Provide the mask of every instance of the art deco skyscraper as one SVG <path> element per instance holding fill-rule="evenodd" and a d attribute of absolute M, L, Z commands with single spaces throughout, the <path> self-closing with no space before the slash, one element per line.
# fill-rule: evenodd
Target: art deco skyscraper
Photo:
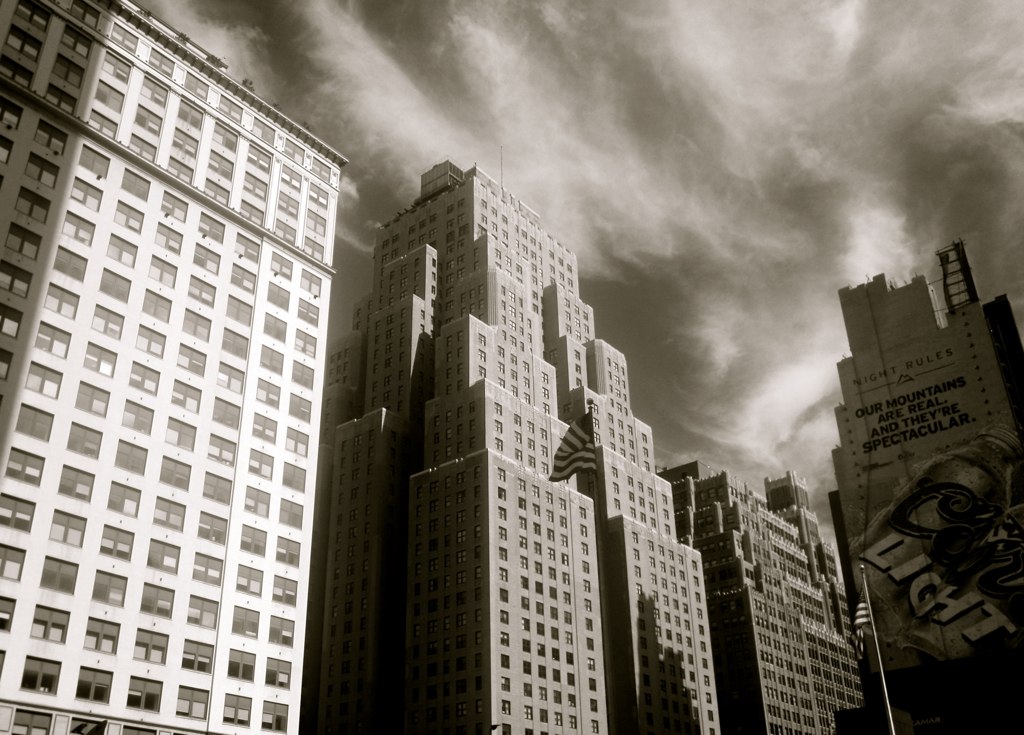
<path fill-rule="evenodd" d="M 332 347 L 325 409 L 345 423 L 324 432 L 325 450 L 333 453 L 333 469 L 322 477 L 332 504 L 318 530 L 329 543 L 324 572 L 323 659 L 315 686 L 320 732 L 505 733 L 716 733 L 717 717 L 699 554 L 674 540 L 669 485 L 654 475 L 652 433 L 630 413 L 625 358 L 594 335 L 593 312 L 579 297 L 577 258 L 544 230 L 536 214 L 478 168 L 463 171 L 446 161 L 423 175 L 419 199 L 381 228 L 374 256 L 372 291 L 355 311 L 355 334 Z M 599 469 L 563 483 L 549 481 L 553 455 L 569 421 L 585 412 L 588 402 L 594 403 Z"/>
<path fill-rule="evenodd" d="M 80 0 L 4 0 L 0 5 L 0 176 L 0 714 L 0 731 L 19 733 L 99 732 L 128 734 L 250 732 L 252 728 L 297 734 L 310 536 L 318 449 L 319 396 L 323 382 L 332 236 L 342 157 L 224 73 L 224 64 L 132 3 Z"/>
<path fill-rule="evenodd" d="M 834 732 L 834 711 L 858 706 L 862 700 L 848 633 L 846 601 L 832 546 L 821 541 L 815 516 L 809 509 L 806 484 L 790 473 L 779 479 L 765 481 L 766 496 L 754 492 L 729 472 L 717 472 L 700 462 L 691 462 L 660 473 L 673 484 L 678 534 L 702 552 L 709 603 L 709 618 L 719 694 L 722 699 L 723 733 L 759 733 L 765 735 Z"/>

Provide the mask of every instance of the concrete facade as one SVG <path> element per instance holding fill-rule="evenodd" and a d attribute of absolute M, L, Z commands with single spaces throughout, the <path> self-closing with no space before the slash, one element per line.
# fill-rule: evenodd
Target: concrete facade
<path fill-rule="evenodd" d="M 103 722 L 107 734 L 297 732 L 315 480 L 334 222 L 343 158 L 224 73 L 224 64 L 132 3 L 73 0 L 4 0 L 0 5 L 0 107 L 0 175 L 1 286 L 0 401 L 0 733 L 84 733 Z"/>

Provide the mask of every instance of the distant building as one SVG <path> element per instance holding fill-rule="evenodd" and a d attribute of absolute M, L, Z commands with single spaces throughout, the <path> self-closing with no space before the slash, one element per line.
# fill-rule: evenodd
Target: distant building
<path fill-rule="evenodd" d="M 332 346 L 325 409 L 334 422 L 322 435 L 334 465 L 321 476 L 321 498 L 331 503 L 316 531 L 326 541 L 320 618 L 323 631 L 319 678 L 308 682 L 318 707 L 317 732 L 504 733 L 717 733 L 718 719 L 698 553 L 674 540 L 668 484 L 653 474 L 651 430 L 631 415 L 624 357 L 594 335 L 592 310 L 579 297 L 577 258 L 544 230 L 537 215 L 485 173 L 444 162 L 422 175 L 420 197 L 380 229 L 375 250 L 371 293 L 355 307 L 354 334 Z M 585 413 L 588 399 L 595 405 L 598 469 L 565 482 L 550 482 L 553 457 L 569 422 Z"/>
<path fill-rule="evenodd" d="M 708 615 L 724 734 L 834 733 L 834 711 L 858 706 L 862 702 L 853 654 L 848 638 L 847 603 L 835 560 L 835 548 L 821 540 L 816 517 L 810 510 L 805 482 L 790 472 L 782 478 L 765 481 L 766 497 L 754 492 L 728 472 L 717 472 L 701 462 L 691 462 L 659 473 L 672 484 L 677 533 L 701 552 L 708 603 Z"/>
<path fill-rule="evenodd" d="M 315 476 L 333 231 L 343 157 L 224 74 L 223 64 L 133 3 L 77 0 L 3 0 L 0 9 L 0 164 L 0 645 L 0 732 L 133 734 L 270 732 L 297 733 Z"/>
<path fill-rule="evenodd" d="M 1010 691 L 999 672 L 1018 669 L 1024 662 L 1019 641 L 1024 618 L 1012 599 L 1024 576 L 1008 559 L 1024 550 L 1024 531 L 1014 518 L 1020 503 L 1019 478 L 1024 457 L 1021 441 L 1024 352 L 1007 298 L 981 303 L 962 241 L 939 252 L 941 301 L 920 275 L 898 288 L 879 275 L 866 284 L 838 292 L 852 352 L 837 364 L 844 402 L 835 409 L 841 444 L 833 451 L 838 488 L 831 496 L 846 584 L 863 592 L 861 567 L 867 580 L 882 654 L 881 662 L 870 646 L 865 688 L 877 714 L 882 706 L 877 674 L 880 663 L 887 673 L 891 703 L 914 722 L 927 723 L 928 733 L 954 733 L 1015 716 Z M 935 694 L 953 680 L 958 681 L 956 697 Z"/>

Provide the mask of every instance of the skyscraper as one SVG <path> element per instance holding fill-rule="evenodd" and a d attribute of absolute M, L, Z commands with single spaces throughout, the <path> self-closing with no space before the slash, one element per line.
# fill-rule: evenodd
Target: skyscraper
<path fill-rule="evenodd" d="M 464 171 L 446 161 L 422 175 L 420 197 L 381 228 L 375 250 L 371 292 L 354 313 L 355 334 L 331 349 L 332 382 L 324 396 L 327 409 L 343 423 L 323 434 L 334 463 L 321 488 L 332 504 L 317 531 L 327 540 L 322 607 L 323 657 L 316 687 L 319 732 L 485 733 L 640 732 L 716 733 L 717 710 L 698 553 L 674 540 L 668 484 L 654 475 L 652 432 L 630 412 L 625 358 L 594 335 L 593 310 L 580 299 L 576 257 L 546 232 L 535 213 L 477 167 Z M 593 403 L 597 467 L 566 482 L 551 482 L 552 460 L 569 421 L 580 417 Z"/>
<path fill-rule="evenodd" d="M 916 721 L 928 721 L 936 734 L 998 727 L 1013 711 L 1013 692 L 1000 673 L 1024 665 L 1019 633 L 1024 617 L 1011 600 L 1024 575 L 1004 562 L 1024 549 L 1024 533 L 1016 516 L 1021 500 L 1022 434 L 1021 385 L 1024 363 L 1018 330 L 1006 297 L 982 303 L 962 241 L 938 251 L 940 299 L 921 275 L 898 287 L 880 274 L 864 284 L 838 292 L 852 353 L 837 364 L 844 402 L 835 409 L 841 443 L 833 451 L 838 489 L 831 498 L 847 585 L 869 590 L 882 660 L 868 647 L 870 662 L 864 670 L 869 703 L 881 704 L 877 672 L 885 668 L 891 704 Z M 959 681 L 955 698 L 935 694 L 950 681 Z"/>
<path fill-rule="evenodd" d="M 0 727 L 16 733 L 92 732 L 102 722 L 109 733 L 297 731 L 314 481 L 333 231 L 342 157 L 226 74 L 223 63 L 133 3 L 74 0 L 2 0 L 0 28 L 6 41 L 0 52 L 0 238 Z"/>
<path fill-rule="evenodd" d="M 722 733 L 737 733 L 832 733 L 834 711 L 858 706 L 862 700 L 848 633 L 846 601 L 835 560 L 835 548 L 821 539 L 816 518 L 809 508 L 807 485 L 790 471 L 784 477 L 765 481 L 765 496 L 755 492 L 729 472 L 717 472 L 699 461 L 662 471 L 661 476 L 671 482 L 675 501 L 677 532 L 702 553 L 709 604 L 708 612 L 719 695 L 722 701 Z"/>

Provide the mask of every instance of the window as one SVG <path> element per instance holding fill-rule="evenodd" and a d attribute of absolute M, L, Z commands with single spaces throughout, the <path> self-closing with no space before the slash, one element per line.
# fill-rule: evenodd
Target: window
<path fill-rule="evenodd" d="M 274 461 L 271 455 L 252 449 L 250 453 L 248 468 L 250 473 L 257 475 L 265 479 L 271 479 L 273 471 L 273 465 Z"/>
<path fill-rule="evenodd" d="M 163 108 L 166 104 L 168 93 L 167 88 L 147 76 L 143 81 L 141 92 L 142 97 L 152 102 L 156 107 Z"/>
<path fill-rule="evenodd" d="M 23 570 L 25 553 L 23 550 L 0 544 L 0 578 L 19 581 Z"/>
<path fill-rule="evenodd" d="M 187 618 L 188 623 L 203 627 L 212 628 L 216 627 L 218 608 L 218 604 L 216 601 L 207 599 L 192 595 L 189 602 L 189 608 Z"/>
<path fill-rule="evenodd" d="M 235 253 L 241 258 L 254 263 L 259 262 L 259 257 L 260 247 L 258 243 L 239 234 L 236 237 Z"/>
<path fill-rule="evenodd" d="M 47 309 L 70 319 L 74 319 L 76 315 L 79 301 L 79 297 L 72 293 L 51 283 L 48 288 L 44 306 Z"/>
<path fill-rule="evenodd" d="M 164 498 L 157 498 L 154 510 L 154 515 L 153 520 L 154 524 L 170 528 L 179 531 L 183 530 L 186 509 L 184 505 Z"/>
<path fill-rule="evenodd" d="M 225 352 L 244 359 L 247 357 L 249 342 L 248 338 L 229 329 L 225 329 L 223 337 L 222 347 Z"/>
<path fill-rule="evenodd" d="M 8 99 L 0 97 L 0 123 L 14 128 L 18 127 L 23 112 L 23 108 L 17 105 Z"/>
<path fill-rule="evenodd" d="M 306 470 L 291 463 L 285 462 L 282 477 L 282 485 L 289 488 L 304 492 L 306 483 Z"/>
<path fill-rule="evenodd" d="M 181 669 L 199 671 L 197 672 L 208 673 L 212 670 L 212 662 L 214 650 L 212 645 L 190 640 L 186 640 L 184 643 Z"/>
<path fill-rule="evenodd" d="M 176 419 L 167 419 L 167 435 L 165 438 L 168 443 L 190 451 L 196 448 L 196 427 L 185 423 Z"/>
<path fill-rule="evenodd" d="M 89 618 L 85 635 L 84 648 L 90 650 L 108 654 L 116 654 L 119 636 L 119 624 L 95 618 Z"/>
<path fill-rule="evenodd" d="M 119 201 L 115 210 L 114 220 L 117 224 L 121 225 L 134 232 L 139 233 L 142 231 L 143 213 Z"/>
<path fill-rule="evenodd" d="M 179 253 L 182 247 L 183 239 L 182 235 L 163 224 L 158 224 L 155 239 L 156 244 L 172 253 Z"/>
<path fill-rule="evenodd" d="M 101 278 L 99 289 L 101 292 L 123 302 L 127 302 L 130 294 L 130 280 L 114 273 L 108 269 L 104 269 Z"/>
<path fill-rule="evenodd" d="M 178 366 L 188 371 L 201 376 L 205 374 L 206 355 L 203 353 L 186 345 L 182 344 L 179 349 L 179 354 L 177 362 Z"/>
<path fill-rule="evenodd" d="M 147 200 L 149 195 L 151 184 L 149 180 L 129 169 L 124 169 L 121 186 L 124 191 L 138 197 L 143 200 Z"/>
<path fill-rule="evenodd" d="M 138 677 L 131 676 L 127 697 L 126 706 L 130 708 L 159 712 L 162 693 L 162 684 L 158 681 L 149 680 Z"/>
<path fill-rule="evenodd" d="M 135 445 L 120 438 L 115 458 L 115 466 L 140 475 L 145 474 L 145 470 L 148 459 L 148 450 L 141 446 Z"/>
<path fill-rule="evenodd" d="M 22 312 L 0 303 L 0 334 L 12 337 L 17 337 L 23 316 Z"/>
<path fill-rule="evenodd" d="M 55 184 L 60 169 L 55 165 L 35 154 L 31 153 L 27 162 L 25 172 L 25 176 L 40 183 L 48 188 L 53 188 Z"/>
<path fill-rule="evenodd" d="M 291 674 L 291 663 L 287 661 L 271 658 L 267 659 L 265 678 L 265 684 L 272 686 L 284 688 L 290 688 Z"/>
<path fill-rule="evenodd" d="M 287 732 L 288 710 L 288 705 L 275 702 L 265 701 L 263 706 L 262 729 L 278 732 Z"/>
<path fill-rule="evenodd" d="M 278 537 L 276 557 L 277 561 L 292 566 L 298 567 L 300 562 L 300 554 L 301 546 L 299 542 L 282 537 Z"/>
<path fill-rule="evenodd" d="M 286 339 L 287 327 L 286 322 L 267 313 L 265 317 L 264 333 L 272 338 L 282 342 Z M 281 357 L 279 358 L 276 372 L 280 372 Z M 271 366 L 264 364 L 265 368 Z M 268 348 L 264 348 L 265 354 Z"/>
<path fill-rule="evenodd" d="M 173 610 L 174 591 L 170 589 L 160 587 L 147 583 L 144 584 L 140 608 L 141 612 L 160 617 L 171 618 Z"/>
<path fill-rule="evenodd" d="M 203 281 L 195 276 L 191 276 L 188 289 L 188 295 L 192 298 L 207 306 L 213 306 L 216 296 L 216 288 L 210 284 Z"/>
<path fill-rule="evenodd" d="M 227 315 L 230 318 L 248 327 L 251 323 L 253 310 L 252 306 L 233 296 L 229 296 L 228 300 Z"/>
<path fill-rule="evenodd" d="M 244 376 L 244 372 L 227 364 L 222 362 L 219 366 L 218 371 L 218 386 L 225 388 L 236 393 L 241 393 Z"/>
<path fill-rule="evenodd" d="M 220 256 L 211 250 L 200 245 L 196 245 L 193 263 L 206 271 L 216 275 L 218 273 L 220 264 Z"/>
<path fill-rule="evenodd" d="M 16 431 L 48 442 L 52 430 L 53 414 L 42 411 L 24 403 L 19 412 L 16 427 Z"/>
<path fill-rule="evenodd" d="M 111 484 L 107 507 L 113 511 L 133 518 L 137 516 L 141 494 L 139 490 L 115 482 Z"/>
<path fill-rule="evenodd" d="M 263 579 L 263 571 L 246 566 L 240 565 L 238 569 L 238 574 L 236 580 L 236 590 L 248 594 L 259 597 L 262 593 Z"/>
<path fill-rule="evenodd" d="M 45 120 L 40 120 L 34 137 L 35 142 L 59 155 L 63 153 L 65 149 L 68 135 Z"/>
<path fill-rule="evenodd" d="M 296 330 L 294 346 L 297 351 L 311 357 L 315 357 L 317 341 L 315 337 L 300 330 Z"/>
<path fill-rule="evenodd" d="M 41 241 L 40 236 L 16 224 L 11 223 L 5 244 L 5 247 L 13 252 L 18 253 L 28 258 L 33 260 L 37 257 Z"/>
<path fill-rule="evenodd" d="M 290 295 L 288 291 L 281 287 L 275 284 L 269 284 L 268 289 L 268 302 L 285 310 L 289 310 L 290 300 Z"/>
<path fill-rule="evenodd" d="M 206 716 L 209 698 L 209 692 L 205 690 L 197 689 L 180 685 L 178 689 L 178 695 L 176 709 L 176 716 L 204 719 Z"/>
<path fill-rule="evenodd" d="M 311 402 L 295 394 L 291 394 L 289 406 L 289 414 L 294 417 L 306 422 L 311 421 Z"/>
<path fill-rule="evenodd" d="M 83 146 L 79 161 L 79 166 L 91 172 L 98 178 L 105 178 L 108 173 L 110 159 L 104 156 L 97 151 L 87 146 Z"/>
<path fill-rule="evenodd" d="M 205 539 L 217 544 L 224 545 L 227 531 L 227 523 L 226 519 L 212 515 L 206 512 L 201 512 L 199 521 L 199 525 L 197 534 L 199 538 Z"/>
<path fill-rule="evenodd" d="M 298 385 L 306 388 L 313 389 L 314 385 L 314 371 L 312 368 L 302 364 L 297 361 L 293 361 L 292 370 L 292 381 Z"/>
<path fill-rule="evenodd" d="M 232 632 L 236 634 L 254 638 L 258 636 L 259 620 L 259 612 L 255 610 L 251 610 L 243 607 L 235 606 L 233 615 L 232 626 Z"/>
<path fill-rule="evenodd" d="M 39 486 L 44 465 L 44 459 L 39 456 L 33 455 L 16 448 L 11 448 L 6 471 L 6 476 L 32 485 Z"/>
<path fill-rule="evenodd" d="M 88 502 L 91 498 L 95 478 L 93 474 L 65 465 L 62 470 L 58 486 L 58 494 L 79 499 Z"/>
<path fill-rule="evenodd" d="M 193 579 L 202 582 L 218 586 L 221 584 L 223 569 L 223 561 L 214 557 L 204 554 L 196 553 L 193 568 Z"/>
<path fill-rule="evenodd" d="M 49 539 L 76 547 L 82 547 L 86 523 L 86 518 L 75 516 L 62 511 L 56 510 L 53 514 Z"/>
<path fill-rule="evenodd" d="M 134 362 L 131 371 L 129 378 L 129 385 L 143 392 L 154 395 L 157 393 L 159 382 L 160 374 L 157 370 L 149 368 L 140 363 Z"/>
<path fill-rule="evenodd" d="M 149 353 L 158 357 L 162 357 L 164 351 L 166 339 L 162 334 L 144 326 L 140 326 L 137 337 L 136 344 L 137 348 Z"/>
<path fill-rule="evenodd" d="M 101 538 L 100 553 L 130 561 L 134 539 L 134 534 L 126 530 L 107 525 L 103 530 L 103 534 Z"/>
<path fill-rule="evenodd" d="M 214 407 L 213 418 L 214 421 L 234 429 L 239 428 L 240 416 L 240 409 L 239 407 L 220 398 L 216 398 Z"/>
<path fill-rule="evenodd" d="M 117 354 L 90 342 L 87 346 L 87 348 L 83 366 L 87 369 L 108 377 L 113 376 L 116 366 Z"/>
<path fill-rule="evenodd" d="M 21 684 L 21 689 L 56 695 L 61 666 L 59 662 L 45 660 L 30 656 L 26 657 Z"/>
<path fill-rule="evenodd" d="M 261 414 L 256 414 L 254 417 L 252 433 L 256 437 L 265 441 L 272 443 L 276 441 L 277 422 Z"/>
<path fill-rule="evenodd" d="M 156 540 L 151 540 L 147 560 L 147 566 L 170 573 L 177 574 L 180 552 L 180 548 L 176 546 Z"/>
<path fill-rule="evenodd" d="M 70 198 L 91 210 L 98 211 L 101 203 L 102 193 L 100 189 L 87 183 L 79 178 L 75 178 L 71 191 Z M 91 241 L 92 228 L 90 224 L 76 216 L 69 214 L 66 222 L 72 222 L 72 230 L 80 229 L 80 222 L 89 225 L 88 241 Z M 63 231 L 78 240 L 83 241 L 70 231 L 66 224 Z"/>
<path fill-rule="evenodd" d="M 0 261 L 0 290 L 8 291 L 17 296 L 23 297 L 27 296 L 31 284 L 32 276 L 30 272 L 20 268 L 6 261 Z"/>
<path fill-rule="evenodd" d="M 89 457 L 98 458 L 102 439 L 102 433 L 79 424 L 73 423 L 70 429 L 67 447 L 70 450 L 84 455 Z"/>
<path fill-rule="evenodd" d="M 225 234 L 225 225 L 221 222 L 211 217 L 205 213 L 201 213 L 198 228 L 204 239 L 208 238 L 218 243 L 223 243 Z"/>
<path fill-rule="evenodd" d="M 150 260 L 149 277 L 163 285 L 173 288 L 176 282 L 177 268 L 170 263 L 154 255 Z"/>
<path fill-rule="evenodd" d="M 253 654 L 233 649 L 229 651 L 228 677 L 240 679 L 246 681 L 254 681 L 255 677 L 255 672 L 256 656 Z"/>
<path fill-rule="evenodd" d="M 197 388 L 188 385 L 176 379 L 173 387 L 171 403 L 192 412 L 198 412 L 201 399 L 201 391 Z"/>
<path fill-rule="evenodd" d="M 35 347 L 46 352 L 53 354 L 58 357 L 62 358 L 66 357 L 70 342 L 71 337 L 70 333 L 60 330 L 45 322 L 41 322 L 37 334 L 35 343 Z"/>
<path fill-rule="evenodd" d="M 15 713 L 13 723 L 12 735 L 45 735 L 51 731 L 51 723 L 52 719 L 51 715 L 22 709 L 18 709 Z"/>
<path fill-rule="evenodd" d="M 146 661 L 157 664 L 164 664 L 166 660 L 169 636 L 160 633 L 140 629 L 137 633 L 133 654 L 135 659 Z"/>
<path fill-rule="evenodd" d="M 233 724 L 241 726 L 248 727 L 250 723 L 252 702 L 251 698 L 232 694 L 226 694 L 224 707 L 223 722 L 226 724 Z"/>
<path fill-rule="evenodd" d="M 82 666 L 79 671 L 79 677 L 76 690 L 76 698 L 86 700 L 107 703 L 109 699 L 112 677 L 112 673 Z"/>
<path fill-rule="evenodd" d="M 303 512 L 303 506 L 282 498 L 281 502 L 279 522 L 292 527 L 301 529 Z"/>
<path fill-rule="evenodd" d="M 34 638 L 41 639 L 61 644 L 65 643 L 68 625 L 70 616 L 68 612 L 42 606 L 36 606 L 30 635 Z"/>
<path fill-rule="evenodd" d="M 142 311 L 147 314 L 163 322 L 168 322 L 171 309 L 171 301 L 168 299 L 159 295 L 152 291 L 147 290 L 143 301 Z"/>
<path fill-rule="evenodd" d="M 143 405 L 132 400 L 126 400 L 124 414 L 121 419 L 121 425 L 138 432 L 141 434 L 149 434 L 153 429 L 153 408 L 147 408 Z"/>
<path fill-rule="evenodd" d="M 37 392 L 49 397 L 57 398 L 59 391 L 62 378 L 62 374 L 37 363 L 32 363 L 27 377 L 25 387 L 29 390 Z"/>
<path fill-rule="evenodd" d="M 156 146 L 133 133 L 129 139 L 128 148 L 141 157 L 149 161 L 155 161 L 157 151 Z M 154 127 L 159 127 L 161 120 L 140 106 L 136 116 L 136 125 L 146 130 L 150 130 Z"/>
<path fill-rule="evenodd" d="M 125 601 L 127 585 L 127 578 L 97 570 L 95 577 L 92 600 L 118 607 L 123 607 Z"/>
<path fill-rule="evenodd" d="M 5 526 L 20 531 L 28 532 L 31 528 L 35 507 L 34 503 L 8 495 L 0 495 L 0 526 Z"/>
<path fill-rule="evenodd" d="M 232 486 L 231 481 L 225 478 L 207 472 L 205 477 L 203 495 L 210 499 L 223 504 L 228 504 L 230 501 Z"/>
<path fill-rule="evenodd" d="M 209 440 L 207 456 L 214 460 L 226 465 L 233 466 L 235 462 L 237 445 L 233 442 L 217 435 L 211 435 Z"/>
<path fill-rule="evenodd" d="M 271 615 L 269 631 L 269 642 L 275 644 L 290 647 L 293 645 L 294 637 L 294 622 L 290 620 Z"/>
<path fill-rule="evenodd" d="M 76 584 L 78 565 L 51 557 L 46 557 L 41 576 L 40 586 L 73 595 Z"/>
<path fill-rule="evenodd" d="M 108 257 L 130 268 L 134 267 L 137 257 L 138 248 L 129 242 L 115 235 L 111 235 L 107 251 Z"/>
<path fill-rule="evenodd" d="M 280 388 L 260 378 L 257 387 L 257 392 L 256 396 L 257 400 L 274 407 L 278 407 L 280 400 Z"/>
<path fill-rule="evenodd" d="M 175 67 L 173 60 L 169 57 L 153 49 L 150 53 L 150 64 L 156 69 L 160 71 L 167 77 L 172 77 Z"/>
<path fill-rule="evenodd" d="M 265 555 L 267 533 L 266 532 L 244 524 L 242 529 L 240 545 L 241 550 L 248 552 L 260 557 Z"/>
<path fill-rule="evenodd" d="M 245 291 L 251 293 L 255 291 L 256 275 L 236 264 L 234 264 L 232 268 L 231 283 Z"/>
<path fill-rule="evenodd" d="M 111 310 L 97 304 L 95 309 L 92 324 L 92 328 L 115 339 L 120 339 L 122 333 L 124 320 L 123 316 Z"/>
<path fill-rule="evenodd" d="M 304 321 L 315 326 L 318 324 L 319 316 L 319 308 L 303 299 L 300 299 L 298 309 L 298 318 Z"/>

